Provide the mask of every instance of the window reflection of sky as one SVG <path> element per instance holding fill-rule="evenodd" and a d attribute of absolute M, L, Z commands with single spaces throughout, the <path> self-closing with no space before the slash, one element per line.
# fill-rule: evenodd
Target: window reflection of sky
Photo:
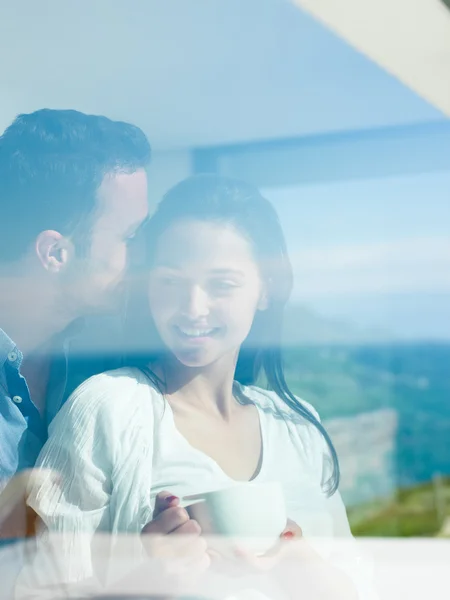
<path fill-rule="evenodd" d="M 295 298 L 306 302 L 326 316 L 343 317 L 366 327 L 381 326 L 401 337 L 450 337 L 450 235 L 447 230 L 450 219 L 450 204 L 448 197 L 450 186 L 450 171 L 389 178 L 371 179 L 265 190 L 268 197 L 275 202 L 285 231 L 296 275 Z"/>

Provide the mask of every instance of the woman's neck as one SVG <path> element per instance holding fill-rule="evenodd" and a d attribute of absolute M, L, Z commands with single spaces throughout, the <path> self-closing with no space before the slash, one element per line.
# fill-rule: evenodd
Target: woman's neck
<path fill-rule="evenodd" d="M 233 355 L 224 357 L 213 364 L 203 368 L 186 367 L 174 359 L 167 360 L 163 366 L 163 378 L 166 383 L 166 395 L 174 409 L 182 411 L 193 408 L 218 414 L 223 418 L 228 418 L 236 404 L 233 392 L 233 385 L 236 366 L 237 356 Z"/>

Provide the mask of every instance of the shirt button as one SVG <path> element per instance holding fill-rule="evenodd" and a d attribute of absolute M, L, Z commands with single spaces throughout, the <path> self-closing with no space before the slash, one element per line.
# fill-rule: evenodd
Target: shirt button
<path fill-rule="evenodd" d="M 14 351 L 12 351 L 8 353 L 7 357 L 9 362 L 14 362 L 17 360 L 18 356 L 16 352 Z"/>
<path fill-rule="evenodd" d="M 22 397 L 15 395 L 12 399 L 14 403 L 19 404 L 22 402 Z"/>

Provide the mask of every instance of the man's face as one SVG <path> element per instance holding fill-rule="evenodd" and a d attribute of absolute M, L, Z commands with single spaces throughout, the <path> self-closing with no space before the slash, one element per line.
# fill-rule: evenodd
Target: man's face
<path fill-rule="evenodd" d="M 110 174 L 105 177 L 98 191 L 97 209 L 91 226 L 87 254 L 81 259 L 77 259 L 74 268 L 77 276 L 71 281 L 70 292 L 76 312 L 85 313 L 119 309 L 124 295 L 124 279 L 129 258 L 129 246 L 138 229 L 148 216 L 147 179 L 146 172 L 142 169 L 131 174 L 125 173 Z"/>

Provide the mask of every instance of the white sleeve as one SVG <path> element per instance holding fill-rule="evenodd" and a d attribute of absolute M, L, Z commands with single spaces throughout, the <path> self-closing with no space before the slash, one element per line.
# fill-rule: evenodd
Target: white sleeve
<path fill-rule="evenodd" d="M 137 533 L 150 517 L 149 494 L 151 482 L 151 465 L 153 426 L 148 391 L 135 379 L 122 370 L 96 376 L 88 380 L 77 389 L 51 424 L 49 438 L 38 459 L 38 466 L 57 473 L 60 479 L 56 484 L 49 477 L 31 491 L 28 502 L 47 527 L 39 541 L 42 551 L 37 553 L 37 560 L 41 555 L 46 564 L 39 567 L 35 564 L 32 571 L 42 579 L 42 574 L 50 568 L 49 551 L 55 563 L 52 576 L 66 584 L 90 579 L 97 575 L 95 562 L 98 557 L 93 550 L 95 532 Z M 144 406 L 147 413 L 142 414 Z"/>

